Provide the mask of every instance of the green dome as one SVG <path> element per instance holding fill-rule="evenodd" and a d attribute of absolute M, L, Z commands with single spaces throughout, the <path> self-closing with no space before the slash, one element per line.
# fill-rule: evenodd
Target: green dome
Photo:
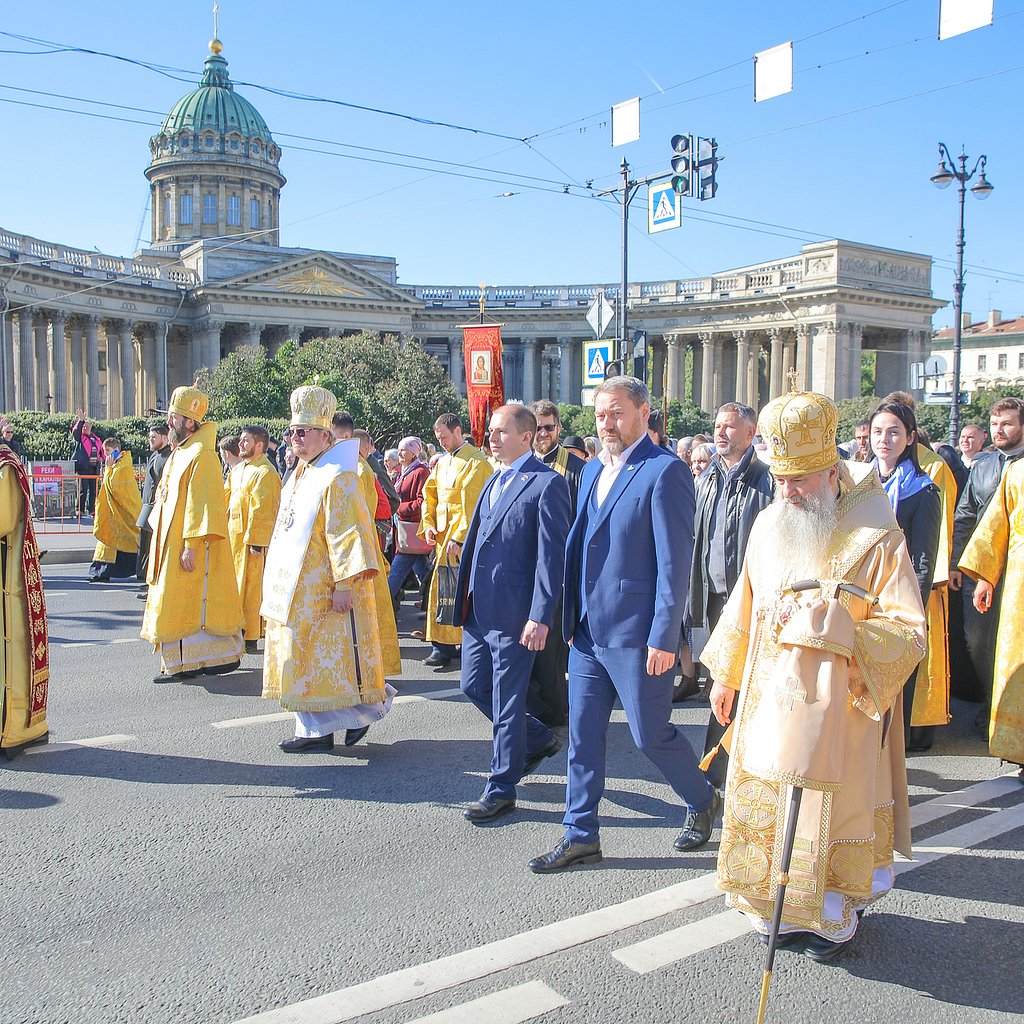
<path fill-rule="evenodd" d="M 266 140 L 271 140 L 269 128 L 260 114 L 250 102 L 235 92 L 227 71 L 227 61 L 216 52 L 205 60 L 205 69 L 199 88 L 179 100 L 164 119 L 159 133 L 171 136 L 184 132 L 211 129 L 221 135 L 237 130 L 246 137 L 259 136 Z"/>

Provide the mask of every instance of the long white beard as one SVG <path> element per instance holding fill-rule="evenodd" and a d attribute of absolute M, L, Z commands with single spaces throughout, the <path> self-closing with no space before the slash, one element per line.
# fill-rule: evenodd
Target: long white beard
<path fill-rule="evenodd" d="M 803 507 L 794 505 L 777 495 L 770 507 L 760 514 L 768 519 L 768 531 L 761 536 L 767 541 L 760 555 L 762 578 L 771 589 L 781 588 L 793 582 L 806 579 L 817 579 L 827 574 L 829 554 L 837 521 L 837 502 L 826 487 L 819 493 L 805 499 Z"/>

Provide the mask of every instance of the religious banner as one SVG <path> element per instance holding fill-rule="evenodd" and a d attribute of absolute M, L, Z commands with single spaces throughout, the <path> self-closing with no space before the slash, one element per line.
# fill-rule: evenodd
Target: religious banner
<path fill-rule="evenodd" d="M 479 446 L 483 446 L 488 414 L 504 404 L 502 360 L 501 324 L 480 324 L 463 326 L 464 337 L 465 371 L 471 432 L 475 443 Z"/>

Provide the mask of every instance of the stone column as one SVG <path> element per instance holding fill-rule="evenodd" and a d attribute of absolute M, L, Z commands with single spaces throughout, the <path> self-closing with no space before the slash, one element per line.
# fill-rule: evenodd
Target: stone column
<path fill-rule="evenodd" d="M 784 393 L 789 391 L 789 371 L 796 368 L 796 332 L 792 329 L 787 329 L 784 334 L 783 341 L 783 358 L 782 381 L 782 389 L 780 393 Z"/>
<path fill-rule="evenodd" d="M 763 403 L 761 395 L 761 359 L 763 348 L 760 333 L 757 333 L 753 342 L 749 366 L 748 404 L 758 411 Z"/>
<path fill-rule="evenodd" d="M 555 374 L 555 368 L 558 358 L 557 354 L 553 351 L 551 346 L 543 346 L 541 358 L 543 371 L 540 397 L 557 402 L 557 395 L 554 382 Z"/>
<path fill-rule="evenodd" d="M 908 330 L 903 332 L 907 356 L 903 378 L 907 390 L 909 390 L 910 374 L 909 367 L 912 362 L 925 362 L 930 354 L 928 346 L 930 332 L 921 330 Z M 915 398 L 919 399 L 923 398 L 923 389 L 916 389 L 911 392 Z"/>
<path fill-rule="evenodd" d="M 559 396 L 558 401 L 569 404 L 573 404 L 574 400 L 572 392 L 573 361 L 573 344 L 571 340 L 561 338 L 558 343 L 559 357 Z"/>
<path fill-rule="evenodd" d="M 34 350 L 35 400 L 34 408 L 45 412 L 48 406 L 46 397 L 49 393 L 49 361 L 47 341 L 47 321 L 45 315 L 41 313 L 37 318 L 33 318 Z"/>
<path fill-rule="evenodd" d="M 149 407 L 166 408 L 169 397 L 168 383 L 164 375 L 166 366 L 166 325 L 148 323 L 143 325 L 140 337 L 141 386 L 140 403 L 144 409 Z"/>
<path fill-rule="evenodd" d="M 103 416 L 100 397 L 98 351 L 98 334 L 99 318 L 94 315 L 88 315 L 84 318 L 85 334 L 85 362 L 87 391 L 86 406 L 87 413 L 90 417 L 99 418 Z"/>
<path fill-rule="evenodd" d="M 207 333 L 205 347 L 205 364 L 210 370 L 214 370 L 218 366 L 221 359 L 221 334 L 224 325 L 218 322 L 211 322 Z"/>
<path fill-rule="evenodd" d="M 466 393 L 464 365 L 463 339 L 461 335 L 453 336 L 448 338 L 449 360 L 449 375 L 457 393 L 461 395 Z"/>
<path fill-rule="evenodd" d="M 715 334 L 708 332 L 701 332 L 698 336 L 701 343 L 702 353 L 702 368 L 700 406 L 706 412 L 715 412 L 715 380 L 719 353 Z"/>
<path fill-rule="evenodd" d="M 34 408 L 35 394 L 33 313 L 30 308 L 23 307 L 18 310 L 18 338 L 14 346 L 14 379 L 15 407 L 20 410 Z"/>
<path fill-rule="evenodd" d="M 683 339 L 679 334 L 666 335 L 667 349 L 667 396 L 669 401 L 674 400 L 683 401 L 685 394 L 683 376 L 685 369 L 685 348 Z"/>
<path fill-rule="evenodd" d="M 14 382 L 15 378 L 14 367 L 14 353 L 16 345 L 13 313 L 9 310 L 3 314 L 3 320 L 0 328 L 3 332 L 3 364 L 1 368 L 3 377 L 2 391 L 0 389 L 0 398 L 3 402 L 3 409 L 10 410 L 16 408 Z"/>
<path fill-rule="evenodd" d="M 287 335 L 285 340 L 292 340 L 297 345 L 301 344 L 301 336 L 306 326 L 302 324 L 289 324 L 287 327 Z M 339 338 L 342 332 L 339 332 Z"/>
<path fill-rule="evenodd" d="M 843 344 L 847 347 L 846 356 L 846 378 L 845 385 L 841 393 L 836 396 L 839 398 L 852 398 L 860 396 L 861 378 L 861 364 L 863 345 L 863 335 L 864 325 L 860 323 L 849 323 L 847 327 L 849 332 L 842 335 Z"/>
<path fill-rule="evenodd" d="M 521 340 L 523 352 L 523 399 L 525 403 L 530 404 L 538 399 L 537 388 L 538 366 L 538 346 L 536 337 L 523 337 Z"/>
<path fill-rule="evenodd" d="M 106 321 L 104 328 L 106 347 L 106 360 L 107 386 L 106 390 L 107 408 L 107 414 L 109 418 L 116 418 L 124 415 L 121 382 L 122 377 L 120 362 L 120 339 L 113 321 Z"/>
<path fill-rule="evenodd" d="M 66 355 L 66 331 L 67 317 L 63 311 L 55 310 L 50 313 L 51 342 L 50 347 L 50 375 L 49 386 L 53 401 L 52 408 L 55 413 L 68 413 L 68 389 Z"/>
<path fill-rule="evenodd" d="M 245 325 L 246 329 L 243 344 L 248 347 L 260 348 L 261 344 L 261 336 L 266 324 L 259 322 L 249 322 Z"/>
<path fill-rule="evenodd" d="M 802 391 L 811 389 L 812 383 L 811 326 L 807 324 L 798 324 L 796 328 L 796 350 L 795 367 L 797 374 L 797 388 Z"/>
<path fill-rule="evenodd" d="M 80 317 L 76 317 L 71 321 L 70 328 L 71 404 L 74 409 L 85 408 L 85 377 L 83 355 L 83 325 Z"/>
<path fill-rule="evenodd" d="M 768 329 L 768 335 L 770 343 L 769 382 L 769 399 L 773 399 L 782 395 L 785 389 L 784 380 L 785 367 L 784 362 L 784 344 L 782 334 L 782 328 L 774 327 Z"/>
<path fill-rule="evenodd" d="M 650 360 L 650 373 L 652 385 L 652 398 L 662 398 L 667 390 L 665 379 L 666 363 L 665 339 L 663 336 L 657 339 L 656 344 L 653 336 L 649 335 L 648 351 Z"/>
<path fill-rule="evenodd" d="M 837 324 L 833 321 L 827 321 L 815 325 L 813 338 L 812 373 L 812 389 L 834 399 L 837 394 L 837 382 L 838 370 L 841 365 L 836 356 L 837 342 Z"/>
<path fill-rule="evenodd" d="M 140 411 L 136 399 L 135 360 L 135 353 L 132 332 L 134 324 L 132 320 L 121 320 L 120 325 L 120 334 L 119 338 L 120 352 L 122 415 L 131 416 L 138 415 Z"/>
<path fill-rule="evenodd" d="M 750 404 L 749 382 L 750 342 L 750 333 L 746 330 L 732 331 L 736 344 L 736 375 L 734 400 L 742 404 Z"/>
<path fill-rule="evenodd" d="M 202 199 L 200 187 L 200 175 L 194 175 L 192 179 L 192 193 L 193 201 L 192 222 L 191 227 L 193 236 L 198 238 L 202 236 Z"/>

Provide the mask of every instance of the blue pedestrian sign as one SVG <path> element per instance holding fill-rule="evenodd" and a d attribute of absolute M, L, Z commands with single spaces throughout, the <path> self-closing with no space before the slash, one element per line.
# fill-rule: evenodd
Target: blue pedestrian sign
<path fill-rule="evenodd" d="M 612 341 L 589 341 L 584 343 L 584 385 L 598 384 L 604 380 L 607 365 L 612 358 Z"/>
<path fill-rule="evenodd" d="M 682 219 L 682 209 L 681 198 L 672 188 L 670 179 L 666 179 L 660 182 L 650 184 L 648 191 L 648 226 L 649 234 L 674 228 L 680 227 Z"/>

